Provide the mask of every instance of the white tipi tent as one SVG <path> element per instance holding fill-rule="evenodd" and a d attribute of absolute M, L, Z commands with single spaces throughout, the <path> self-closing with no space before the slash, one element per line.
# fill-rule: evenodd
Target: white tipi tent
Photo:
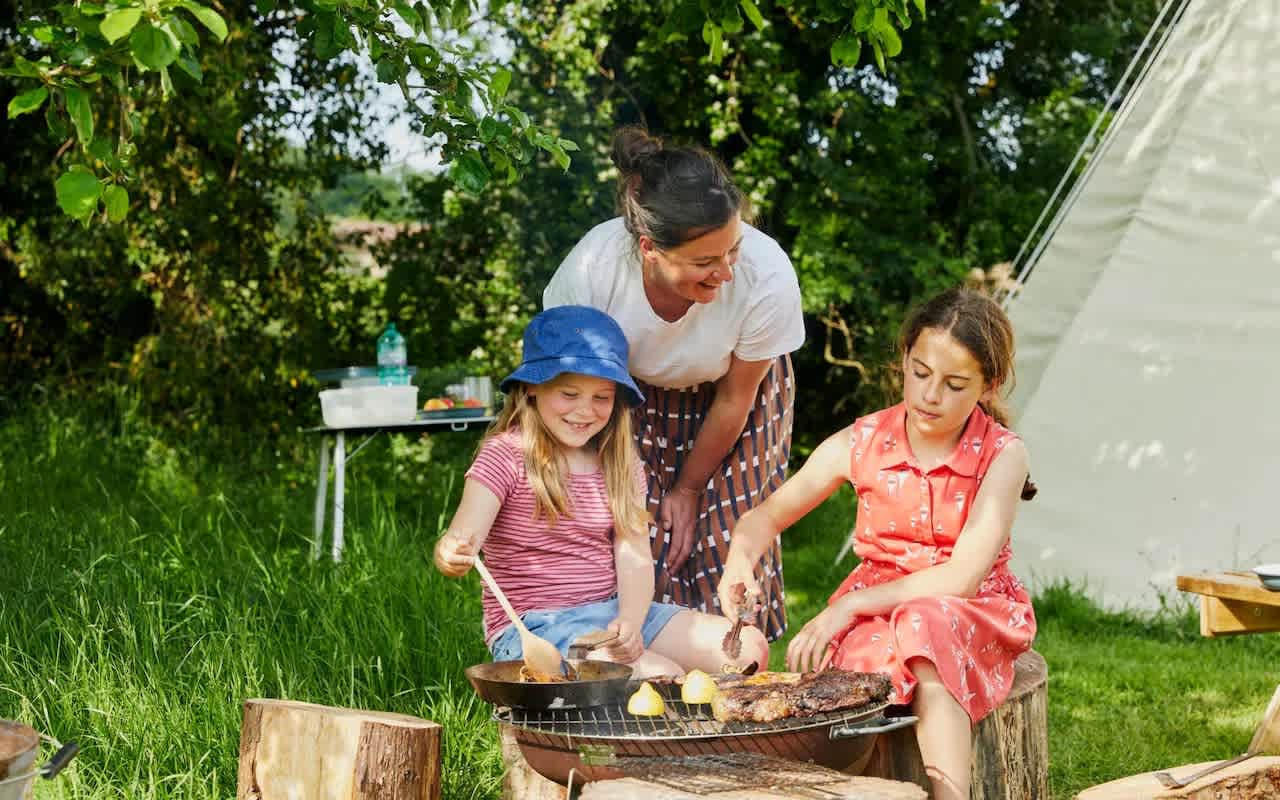
<path fill-rule="evenodd" d="M 1164 29 L 1093 157 L 1024 268 L 1008 305 L 1017 333 L 1018 355 L 1014 426 L 1027 442 L 1040 496 L 1021 507 L 1014 534 L 1015 571 L 1034 586 L 1065 576 L 1108 606 L 1154 607 L 1162 596 L 1176 597 L 1175 574 L 1280 562 L 1280 0 L 1174 0 Z"/>

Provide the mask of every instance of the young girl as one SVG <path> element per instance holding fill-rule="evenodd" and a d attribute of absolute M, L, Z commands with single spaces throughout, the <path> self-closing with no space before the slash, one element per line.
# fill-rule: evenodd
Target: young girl
<path fill-rule="evenodd" d="M 560 306 L 537 315 L 524 332 L 523 364 L 500 384 L 508 398 L 466 475 L 462 499 L 447 532 L 435 546 L 435 565 L 445 576 L 458 577 L 467 572 L 482 549 L 487 567 L 530 631 L 554 643 L 564 656 L 577 637 L 602 628 L 619 635 L 591 657 L 631 664 L 636 675 L 680 674 L 693 667 L 716 673 L 726 666 L 767 665 L 767 642 L 759 629 L 743 628 L 741 656 L 731 660 L 720 650 L 730 620 L 652 601 L 654 578 L 644 506 L 645 472 L 632 442 L 630 409 L 644 399 L 627 371 L 628 347 L 620 326 L 605 313 L 583 306 Z M 486 587 L 483 597 L 485 635 L 495 660 L 521 659 L 520 635 Z"/>
<path fill-rule="evenodd" d="M 922 305 L 906 321 L 901 338 L 904 402 L 858 419 L 823 442 L 796 475 L 738 523 L 721 586 L 741 581 L 751 587 L 752 566 L 777 535 L 849 481 L 855 486 L 858 502 L 854 548 L 862 560 L 829 599 L 828 607 L 804 626 L 787 647 L 787 663 L 794 670 L 826 666 L 890 674 L 899 703 L 909 703 L 919 718 L 916 734 L 936 799 L 966 800 L 969 796 L 971 726 L 1000 704 L 1012 687 L 1014 659 L 1031 646 L 1036 626 L 1028 594 L 1007 567 L 1010 534 L 1018 500 L 1032 497 L 1026 448 L 1005 426 L 999 391 L 1013 378 L 1013 337 L 1010 322 L 996 303 L 975 291 L 951 290 Z M 722 591 L 720 601 L 732 616 L 734 598 Z"/>

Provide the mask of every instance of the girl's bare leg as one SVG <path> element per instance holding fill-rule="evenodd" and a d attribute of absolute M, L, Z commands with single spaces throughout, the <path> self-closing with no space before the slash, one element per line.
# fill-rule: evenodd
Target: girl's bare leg
<path fill-rule="evenodd" d="M 908 661 L 908 667 L 918 680 L 911 705 L 914 714 L 920 718 L 915 730 L 923 762 L 932 787 L 931 796 L 934 800 L 970 800 L 971 722 L 966 711 L 953 697 L 942 682 L 933 664 L 927 660 L 916 658 Z"/>
<path fill-rule="evenodd" d="M 726 617 L 685 610 L 674 616 L 651 643 L 649 650 L 667 657 L 683 666 L 685 670 L 698 669 L 711 674 L 719 673 L 726 664 L 739 669 L 755 662 L 762 670 L 768 667 L 768 643 L 762 631 L 745 625 L 741 630 L 741 651 L 738 658 L 730 659 L 721 649 L 722 643 L 732 624 Z"/>
<path fill-rule="evenodd" d="M 676 662 L 652 650 L 645 650 L 637 659 L 629 664 L 632 668 L 632 677 L 640 679 L 664 675 L 679 676 L 684 674 L 685 670 Z M 587 659 L 605 661 L 612 661 L 603 651 L 598 650 L 588 654 Z"/>

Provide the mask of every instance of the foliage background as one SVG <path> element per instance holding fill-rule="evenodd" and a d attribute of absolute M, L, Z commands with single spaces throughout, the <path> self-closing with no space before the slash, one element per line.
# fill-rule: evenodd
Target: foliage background
<path fill-rule="evenodd" d="M 370 361 L 379 325 L 393 318 L 408 335 L 411 358 L 428 376 L 466 370 L 500 374 L 518 357 L 517 338 L 549 275 L 580 234 L 612 214 L 614 173 L 606 157 L 610 133 L 619 124 L 638 122 L 675 139 L 713 146 L 752 197 L 758 223 L 790 252 L 800 275 L 810 336 L 796 360 L 803 387 L 800 440 L 811 441 L 847 417 L 890 400 L 893 336 L 907 304 L 970 273 L 1011 258 L 1156 11 L 1155 0 L 993 2 L 965 0 L 930 9 L 928 18 L 902 32 L 904 52 L 880 73 L 867 47 L 856 66 L 833 66 L 829 53 L 841 27 L 809 24 L 787 3 L 761 5 L 766 24 L 727 39 L 722 61 L 709 59 L 699 17 L 682 5 L 622 0 L 540 1 L 510 6 L 490 23 L 511 45 L 509 102 L 526 110 L 535 126 L 580 145 L 567 172 L 546 164 L 511 182 L 497 180 L 469 195 L 438 174 L 409 177 L 403 193 L 370 192 L 364 213 L 417 223 L 375 254 L 387 274 L 381 281 L 345 262 L 324 214 L 333 210 L 331 188 L 385 159 L 373 80 L 352 57 L 320 59 L 281 13 L 265 16 L 243 1 L 217 5 L 232 27 L 226 45 L 202 47 L 204 82 L 141 106 L 132 210 L 124 224 L 80 227 L 57 211 L 51 188 L 70 147 L 35 113 L 0 123 L 0 304 L 0 378 L 8 395 L 118 381 L 140 386 L 147 408 L 176 427 L 271 422 L 287 432 L 316 420 L 312 369 Z M 0 9 L 0 40 L 12 53 L 35 55 L 39 44 L 17 29 L 32 7 L 5 0 Z M 0 103 L 15 95 L 18 81 L 0 76 Z"/>

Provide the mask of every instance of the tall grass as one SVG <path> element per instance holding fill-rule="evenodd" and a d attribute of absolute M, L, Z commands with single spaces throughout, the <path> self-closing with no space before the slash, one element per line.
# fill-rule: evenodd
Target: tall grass
<path fill-rule="evenodd" d="M 302 434 L 272 443 L 247 433 L 201 431 L 181 436 L 147 423 L 125 392 L 107 392 L 78 403 L 27 404 L 0 420 L 0 716 L 22 720 L 55 737 L 79 741 L 84 751 L 61 778 L 37 786 L 36 798 L 224 798 L 234 795 L 242 701 L 256 696 L 413 714 L 444 725 L 444 793 L 448 798 L 497 797 L 502 767 L 488 707 L 475 698 L 461 670 L 484 659 L 476 579 L 444 580 L 430 566 L 430 546 L 456 500 L 475 435 L 443 434 L 424 441 L 378 438 L 348 468 L 346 560 L 310 561 L 315 442 Z M 1280 675 L 1277 636 L 1202 641 L 1190 611 L 1170 611 L 1157 618 L 1102 613 L 1070 587 L 1055 587 L 1036 598 L 1041 629 L 1036 646 L 1050 662 L 1051 780 L 1055 796 L 1065 798 L 1093 783 L 1147 769 L 1228 756 L 1242 750 Z M 853 500 L 842 492 L 784 537 L 788 603 L 794 623 L 812 617 L 853 561 L 835 562 Z"/>
<path fill-rule="evenodd" d="M 393 470 L 386 445 L 375 442 L 350 464 L 347 500 L 348 546 L 345 562 L 310 561 L 312 481 L 311 442 L 297 452 L 275 452 L 244 440 L 185 444 L 150 427 L 121 394 L 91 410 L 52 406 L 34 408 L 0 425 L 0 714 L 24 721 L 57 738 L 78 740 L 84 750 L 64 776 L 40 787 L 39 797 L 116 798 L 224 798 L 234 795 L 241 705 L 246 698 L 271 697 L 407 713 L 444 725 L 444 789 L 447 797 L 492 797 L 498 792 L 501 768 L 488 709 L 469 689 L 461 670 L 487 656 L 480 635 L 475 580 L 447 581 L 430 568 L 429 555 L 445 507 L 470 442 L 456 444 L 449 464 L 406 475 Z"/>

